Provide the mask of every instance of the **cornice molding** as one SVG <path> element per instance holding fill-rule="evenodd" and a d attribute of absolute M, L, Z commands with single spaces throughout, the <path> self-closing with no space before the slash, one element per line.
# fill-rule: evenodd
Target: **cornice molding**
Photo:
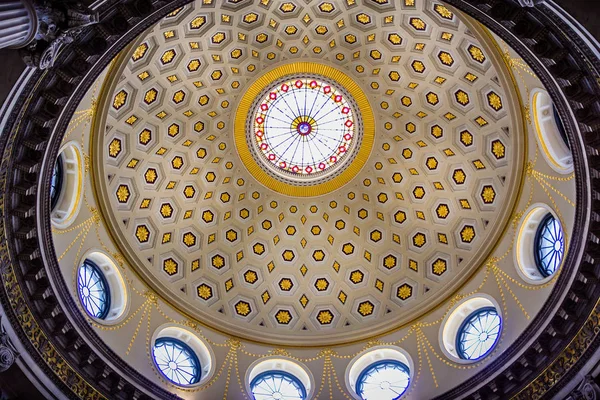
<path fill-rule="evenodd" d="M 0 166 L 0 207 L 3 217 L 0 224 L 0 251 L 2 287 L 0 300 L 7 311 L 7 317 L 27 350 L 50 378 L 71 398 L 171 398 L 175 397 L 131 368 L 102 342 L 78 311 L 60 272 L 52 244 L 49 213 L 49 190 L 53 164 L 68 123 L 79 101 L 95 79 L 119 51 L 138 35 L 173 9 L 189 2 L 185 0 L 137 1 L 123 4 L 115 0 L 101 4 L 99 24 L 88 28 L 76 41 L 66 46 L 51 71 L 35 71 L 24 84 L 23 95 L 11 102 L 0 139 L 2 159 Z M 551 296 L 540 313 L 512 346 L 465 384 L 446 393 L 438 398 L 486 398 L 490 396 L 528 398 L 550 397 L 570 379 L 600 345 L 598 321 L 600 285 L 594 285 L 600 278 L 600 227 L 597 201 L 591 202 L 593 192 L 600 192 L 600 180 L 589 177 L 600 172 L 600 157 L 587 155 L 591 149 L 600 148 L 595 129 L 600 128 L 600 114 L 590 106 L 600 101 L 600 88 L 597 82 L 599 61 L 583 39 L 545 4 L 524 8 L 509 0 L 446 0 L 452 5 L 478 20 L 502 38 L 530 65 L 551 94 L 572 144 L 576 181 L 577 208 L 572 243 L 560 277 Z M 149 6 L 143 19 L 136 15 L 136 5 Z"/>

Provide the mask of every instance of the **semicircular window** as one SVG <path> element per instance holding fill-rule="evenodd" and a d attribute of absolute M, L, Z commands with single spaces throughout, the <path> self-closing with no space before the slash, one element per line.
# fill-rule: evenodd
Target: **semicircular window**
<path fill-rule="evenodd" d="M 77 281 L 79 298 L 89 316 L 99 319 L 105 319 L 110 309 L 110 291 L 108 283 L 103 273 L 95 263 L 87 258 L 80 267 L 78 271 Z"/>
<path fill-rule="evenodd" d="M 170 381 L 178 385 L 191 385 L 200 381 L 201 375 L 201 367 L 200 362 L 196 354 L 191 347 L 180 340 L 172 338 L 161 338 L 156 340 L 153 349 L 153 356 L 156 364 L 163 375 Z"/>
<path fill-rule="evenodd" d="M 500 336 L 501 328 L 501 319 L 495 308 L 491 307 L 485 307 L 477 310 L 472 313 L 464 320 L 457 333 L 457 352 L 460 358 L 468 360 L 477 360 L 487 355 L 497 342 Z"/>
<path fill-rule="evenodd" d="M 539 225 L 536 233 L 534 245 L 534 252 L 536 265 L 540 272 L 544 277 L 548 277 L 556 272 L 560 266 L 562 262 L 564 254 L 564 236 L 562 228 L 559 222 L 552 214 L 548 213 L 542 220 Z"/>
<path fill-rule="evenodd" d="M 255 400 L 275 400 L 279 399 L 294 400 L 302 400 L 306 399 L 306 391 L 304 385 L 293 375 L 280 371 L 268 371 L 260 374 L 251 381 L 251 390 Z"/>
<path fill-rule="evenodd" d="M 410 372 L 408 366 L 401 362 L 393 360 L 384 360 L 372 364 L 363 370 L 357 381 L 356 388 L 356 393 L 364 400 L 395 400 L 400 398 L 406 391 L 410 383 Z"/>
<path fill-rule="evenodd" d="M 51 182 L 50 192 L 51 204 L 51 210 L 53 210 L 58 202 L 61 193 L 63 180 L 63 164 L 62 155 L 59 155 L 55 163 L 52 175 Z"/>

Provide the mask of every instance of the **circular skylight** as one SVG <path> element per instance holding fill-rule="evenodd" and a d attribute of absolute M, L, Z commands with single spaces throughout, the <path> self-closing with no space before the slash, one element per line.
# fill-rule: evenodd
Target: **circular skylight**
<path fill-rule="evenodd" d="M 270 86 L 259 99 L 253 112 L 251 139 L 255 149 L 263 163 L 271 170 L 283 174 L 290 179 L 310 180 L 320 178 L 338 169 L 349 157 L 357 142 L 357 118 L 348 96 L 335 84 L 320 78 L 306 77 L 285 79 Z"/>

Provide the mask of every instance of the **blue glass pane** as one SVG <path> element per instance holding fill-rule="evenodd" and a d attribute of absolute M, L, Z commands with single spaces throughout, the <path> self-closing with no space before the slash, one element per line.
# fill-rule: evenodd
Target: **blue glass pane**
<path fill-rule="evenodd" d="M 63 165 L 62 156 L 59 155 L 55 163 L 52 175 L 51 182 L 50 192 L 51 204 L 51 211 L 55 207 L 57 203 L 61 193 L 63 177 Z"/>
<path fill-rule="evenodd" d="M 458 331 L 457 336 L 457 351 L 460 358 L 470 360 L 477 360 L 487 355 L 491 350 L 499 339 L 501 330 L 501 319 L 494 307 L 485 307 L 474 312 L 465 319 Z"/>
<path fill-rule="evenodd" d="M 356 386 L 356 392 L 364 400 L 395 400 L 400 398 L 407 389 L 410 383 L 410 377 L 409 368 L 403 363 L 393 360 L 386 360 L 373 363 L 363 371 L 359 377 Z"/>
<path fill-rule="evenodd" d="M 544 277 L 548 277 L 556 272 L 560 266 L 562 262 L 564 254 L 564 236 L 562 228 L 559 222 L 549 212 L 540 223 L 536 235 L 534 246 L 534 251 L 536 266 Z"/>
<path fill-rule="evenodd" d="M 108 284 L 102 272 L 95 263 L 89 260 L 85 260 L 78 270 L 78 277 L 77 279 L 78 291 L 81 302 L 86 311 L 91 316 L 100 319 L 104 319 L 108 313 L 110 306 L 110 293 Z"/>
<path fill-rule="evenodd" d="M 163 375 L 172 382 L 178 385 L 189 385 L 197 383 L 201 377 L 201 367 L 198 358 L 193 350 L 186 344 L 179 340 L 171 338 L 161 338 L 156 341 L 153 350 L 153 356 L 156 364 Z"/>
<path fill-rule="evenodd" d="M 268 371 L 257 376 L 251 383 L 251 390 L 255 400 L 302 400 L 306 399 L 306 391 L 303 385 L 297 378 L 290 374 L 279 371 Z"/>

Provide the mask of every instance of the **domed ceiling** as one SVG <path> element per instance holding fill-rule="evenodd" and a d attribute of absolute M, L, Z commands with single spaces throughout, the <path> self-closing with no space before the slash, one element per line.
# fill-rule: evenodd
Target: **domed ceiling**
<path fill-rule="evenodd" d="M 524 153 L 524 136 L 515 133 L 520 123 L 514 95 L 501 84 L 508 81 L 505 64 L 494 63 L 479 38 L 449 9 L 437 1 L 405 2 L 368 1 L 363 8 L 355 2 L 265 2 L 229 1 L 218 12 L 189 5 L 175 11 L 139 39 L 121 64 L 113 65 L 107 108 L 93 142 L 94 177 L 101 208 L 121 249 L 136 270 L 158 293 L 185 313 L 217 329 L 254 340 L 307 345 L 341 343 L 377 335 L 407 323 L 436 306 L 464 283 L 488 256 L 507 223 L 520 187 Z M 257 124 L 254 118 L 286 119 L 291 111 L 278 108 L 297 97 L 283 97 L 285 84 L 293 89 L 337 90 L 352 115 L 320 123 L 317 135 L 347 129 L 347 162 L 332 176 L 323 177 L 315 160 L 299 172 L 317 180 L 296 182 L 279 176 L 268 166 L 270 149 L 262 154 L 253 129 L 267 133 L 268 120 Z M 270 101 L 277 110 L 269 117 L 257 107 Z M 277 154 L 274 169 L 298 152 Z M 325 92 L 322 108 L 336 95 Z M 313 150 L 332 146 L 318 141 Z M 273 101 L 275 94 L 284 98 L 279 106 Z M 305 152 L 312 151 L 308 134 Z M 300 134 L 292 128 L 291 141 Z M 319 156 L 330 161 L 329 152 Z"/>
<path fill-rule="evenodd" d="M 365 351 L 384 347 L 402 350 L 411 374 L 405 398 L 428 399 L 443 395 L 475 377 L 490 363 L 499 362 L 543 307 L 561 273 L 531 278 L 519 260 L 521 248 L 533 249 L 530 218 L 532 212 L 554 215 L 564 231 L 562 253 L 568 253 L 575 216 L 575 176 L 570 168 L 556 169 L 537 122 L 549 121 L 551 109 L 537 110 L 534 100 L 544 85 L 515 52 L 476 22 L 437 1 L 219 1 L 202 0 L 173 11 L 114 58 L 84 96 L 65 133 L 61 155 L 69 148 L 79 148 L 80 185 L 63 189 L 80 200 L 66 224 L 57 224 L 53 215 L 52 237 L 60 269 L 84 318 L 111 351 L 141 375 L 152 378 L 158 387 L 186 398 L 248 398 L 249 372 L 261 360 L 279 356 L 303 365 L 310 377 L 311 398 L 358 398 L 348 372 Z M 474 298 L 496 310 L 502 323 L 499 341 L 484 358 L 465 361 L 449 351 L 457 337 L 444 333 L 455 310 Z M 164 330 L 196 337 L 206 348 L 202 381 L 196 386 L 175 385 L 158 372 L 151 347 Z M 83 308 L 77 284 L 81 264 L 103 253 L 111 294 L 120 304 L 114 318 L 98 319 Z"/>

